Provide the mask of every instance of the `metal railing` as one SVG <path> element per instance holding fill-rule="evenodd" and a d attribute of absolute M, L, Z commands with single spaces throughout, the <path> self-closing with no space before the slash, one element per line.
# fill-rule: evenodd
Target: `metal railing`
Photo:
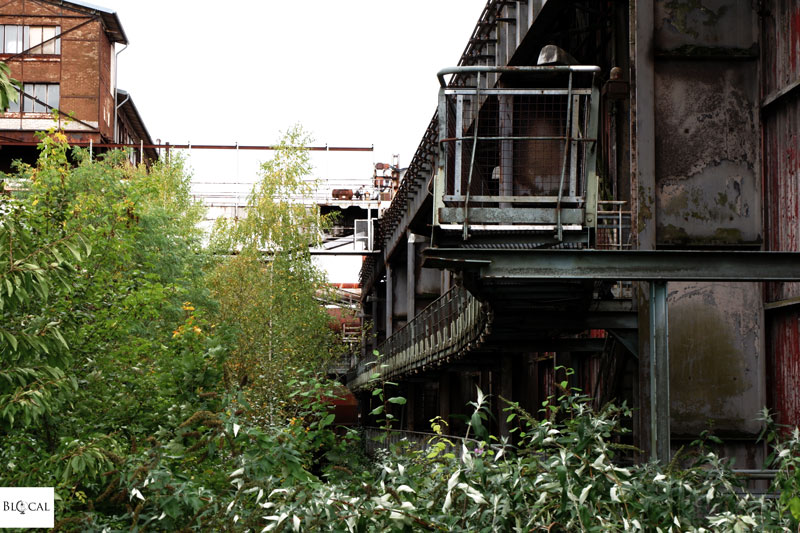
<path fill-rule="evenodd" d="M 598 205 L 596 234 L 595 239 L 595 248 L 605 250 L 624 250 L 632 248 L 631 218 L 631 212 L 625 201 L 599 201 Z M 628 280 L 619 280 L 609 289 L 615 298 L 624 299 L 629 299 L 633 297 L 633 283 Z"/>
<path fill-rule="evenodd" d="M 394 429 L 386 430 L 381 428 L 367 427 L 364 431 L 364 443 L 367 454 L 372 455 L 379 449 L 389 449 L 404 441 L 413 449 L 423 451 L 429 451 L 432 446 L 439 443 L 443 444 L 441 453 L 453 453 L 456 457 L 460 457 L 463 449 L 462 444 L 466 445 L 470 453 L 481 448 L 481 442 L 475 439 L 425 432 L 420 432 Z"/>
<path fill-rule="evenodd" d="M 410 321 L 387 339 L 378 348 L 379 358 L 372 356 L 361 361 L 356 369 L 356 376 L 347 386 L 353 390 L 370 385 L 372 374 L 379 374 L 378 380 L 389 379 L 402 374 L 416 370 L 422 370 L 462 351 L 471 344 L 480 340 L 488 324 L 488 316 L 481 302 L 462 287 L 455 287 L 430 304 Z"/>
<path fill-rule="evenodd" d="M 629 249 L 632 247 L 631 236 L 631 213 L 630 209 L 626 209 L 627 202 L 623 201 L 598 201 L 598 221 L 596 233 L 596 249 Z"/>
<path fill-rule="evenodd" d="M 463 228 L 466 240 L 469 226 L 518 226 L 556 230 L 560 238 L 563 230 L 582 230 L 596 225 L 597 192 L 596 155 L 599 94 L 593 76 L 600 68 L 592 66 L 540 66 L 536 67 L 458 67 L 441 71 L 439 75 L 441 84 L 438 113 L 440 153 L 435 195 L 434 225 L 447 229 Z M 476 81 L 470 86 L 449 87 L 444 82 L 444 74 L 474 75 Z M 481 78 L 490 74 L 503 74 L 504 87 L 486 87 Z"/>

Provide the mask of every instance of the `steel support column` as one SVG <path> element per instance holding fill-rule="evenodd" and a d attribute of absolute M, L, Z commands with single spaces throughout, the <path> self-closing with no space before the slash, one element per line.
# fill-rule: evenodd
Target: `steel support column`
<path fill-rule="evenodd" d="M 411 322 L 416 314 L 416 304 L 415 300 L 416 288 L 416 254 L 415 249 L 416 235 L 408 231 L 407 243 L 406 280 L 406 315 L 407 324 Z"/>
<path fill-rule="evenodd" d="M 667 298 L 667 281 L 650 281 L 650 288 L 650 400 L 650 444 L 651 459 L 657 460 L 666 465 L 670 460 L 670 417 L 669 372 L 668 321 Z"/>
<path fill-rule="evenodd" d="M 389 338 L 393 334 L 393 327 L 394 305 L 393 298 L 394 294 L 393 271 L 391 266 L 388 262 L 386 265 L 386 295 L 385 300 L 386 304 L 385 313 L 385 320 L 386 338 Z"/>

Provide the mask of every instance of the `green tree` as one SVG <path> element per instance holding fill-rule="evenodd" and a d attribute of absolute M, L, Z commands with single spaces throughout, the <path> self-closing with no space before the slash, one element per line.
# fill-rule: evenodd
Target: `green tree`
<path fill-rule="evenodd" d="M 19 97 L 19 90 L 21 86 L 20 82 L 10 77 L 10 69 L 7 64 L 0 62 L 0 111 L 4 111 L 7 110 L 12 102 L 17 102 Z"/>
<path fill-rule="evenodd" d="M 229 360 L 228 375 L 231 384 L 251 384 L 250 400 L 259 406 L 280 404 L 287 396 L 286 380 L 296 368 L 321 368 L 329 357 L 334 346 L 328 325 L 330 319 L 318 299 L 325 290 L 325 277 L 312 261 L 309 248 L 320 242 L 321 231 L 330 222 L 297 199 L 312 193 L 313 183 L 309 182 L 311 167 L 308 152 L 305 148 L 310 138 L 297 126 L 286 133 L 273 158 L 262 165 L 261 178 L 254 187 L 248 200 L 246 217 L 240 220 L 220 220 L 212 233 L 211 248 L 224 257 L 212 273 L 209 280 L 215 297 L 219 302 L 218 321 L 229 325 L 236 334 L 236 343 Z"/>
<path fill-rule="evenodd" d="M 125 510 L 122 497 L 109 504 L 110 496 L 119 496 L 120 474 L 113 474 L 128 461 L 135 465 L 137 453 L 156 432 L 176 428 L 196 411 L 214 411 L 221 405 L 221 383 L 224 349 L 205 316 L 213 304 L 202 282 L 205 257 L 196 225 L 203 212 L 189 199 L 189 177 L 179 163 L 133 166 L 122 152 L 112 152 L 92 162 L 85 151 L 68 147 L 64 133 L 54 130 L 42 137 L 37 165 L 20 165 L 12 178 L 20 187 L 13 197 L 0 196 L 0 392 L 0 464 L 7 465 L 1 483 L 16 486 L 55 486 L 62 502 L 59 513 L 68 516 L 98 503 L 103 493 L 110 513 Z"/>

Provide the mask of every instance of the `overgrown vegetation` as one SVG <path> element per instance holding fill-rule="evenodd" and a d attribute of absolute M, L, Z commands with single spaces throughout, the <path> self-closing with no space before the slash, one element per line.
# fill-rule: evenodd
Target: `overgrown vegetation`
<path fill-rule="evenodd" d="M 671 466 L 624 464 L 620 420 L 627 408 L 610 406 L 593 413 L 588 399 L 565 389 L 533 415 L 510 403 L 506 416 L 519 428 L 513 444 L 489 436 L 487 399 L 478 390 L 467 441 L 435 435 L 424 452 L 401 446 L 368 461 L 361 452 L 359 434 L 337 429 L 329 403 L 341 390 L 317 372 L 336 350 L 318 301 L 323 281 L 306 252 L 324 221 L 284 200 L 304 186 L 308 168 L 301 130 L 289 132 L 282 151 L 268 164 L 250 202 L 250 218 L 217 230 L 209 249 L 204 249 L 195 226 L 202 213 L 189 196 L 189 178 L 179 162 L 134 168 L 120 152 L 92 161 L 78 149 L 70 165 L 65 136 L 55 131 L 43 138 L 38 165 L 24 166 L 6 180 L 22 189 L 0 199 L 0 486 L 56 486 L 58 531 L 797 531 L 800 514 L 800 435 L 796 429 L 780 443 L 774 430 L 764 433 L 773 451 L 767 466 L 780 469 L 772 489 L 778 498 L 752 497 L 742 490 L 728 463 L 702 441 Z M 377 412 L 389 426 L 387 406 L 405 402 L 376 382 Z M 443 420 L 434 420 L 438 434 Z"/>
<path fill-rule="evenodd" d="M 286 133 L 274 157 L 262 165 L 262 177 L 254 187 L 247 204 L 247 217 L 241 220 L 218 219 L 211 237 L 210 251 L 217 258 L 225 258 L 216 262 L 209 278 L 212 295 L 219 303 L 217 319 L 235 330 L 237 342 L 230 354 L 226 376 L 229 384 L 248 384 L 248 400 L 268 418 L 288 395 L 287 381 L 292 378 L 294 369 L 305 368 L 321 371 L 333 353 L 332 331 L 327 327 L 330 318 L 319 302 L 325 290 L 324 274 L 311 262 L 310 247 L 321 242 L 322 232 L 331 222 L 295 199 L 313 193 L 309 152 L 303 148 L 310 141 L 302 128 L 296 126 Z"/>

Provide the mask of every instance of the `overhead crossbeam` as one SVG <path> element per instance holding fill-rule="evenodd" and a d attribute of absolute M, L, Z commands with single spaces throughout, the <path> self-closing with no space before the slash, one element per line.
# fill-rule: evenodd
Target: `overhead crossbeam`
<path fill-rule="evenodd" d="M 641 250 L 494 249 L 482 248 L 428 248 L 423 251 L 424 267 L 474 271 L 484 278 L 529 279 L 562 279 L 658 281 L 800 281 L 800 252 L 728 251 Z"/>
<path fill-rule="evenodd" d="M 648 358 L 650 384 L 650 458 L 666 465 L 671 460 L 669 386 L 668 281 L 720 281 L 739 282 L 794 281 L 800 280 L 800 252 L 649 250 L 596 250 L 453 248 L 429 248 L 423 251 L 425 268 L 443 268 L 471 272 L 484 281 L 499 280 L 578 280 L 649 281 L 649 354 L 641 354 Z M 622 335 L 623 342 L 633 351 L 636 347 L 630 335 Z M 558 325 L 570 324 L 570 320 L 554 318 Z"/>

